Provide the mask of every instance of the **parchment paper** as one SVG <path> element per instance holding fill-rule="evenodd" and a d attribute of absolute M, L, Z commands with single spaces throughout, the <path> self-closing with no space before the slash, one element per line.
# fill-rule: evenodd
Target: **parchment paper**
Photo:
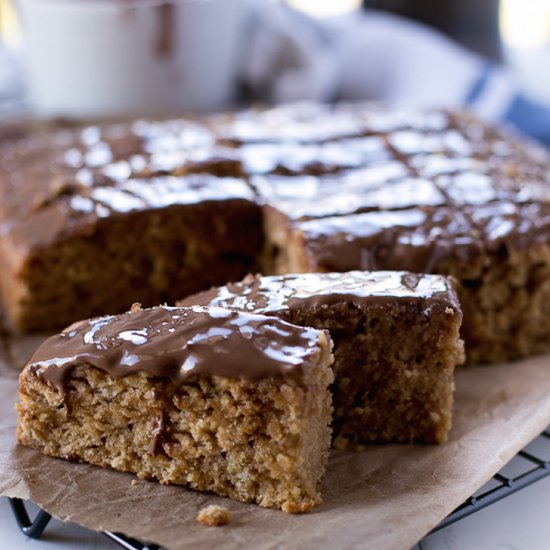
<path fill-rule="evenodd" d="M 39 341 L 35 339 L 11 342 L 11 357 L 0 350 L 0 495 L 32 500 L 59 519 L 75 522 L 91 529 L 116 531 L 170 548 L 249 548 L 262 549 L 283 547 L 324 549 L 345 548 L 408 549 L 479 488 L 524 446 L 550 424 L 550 356 L 543 356 L 516 363 L 464 369 L 458 371 L 454 426 L 448 443 L 441 446 L 404 445 L 373 446 L 361 453 L 332 452 L 323 486 L 324 504 L 305 515 L 294 516 L 176 487 L 167 487 L 139 480 L 133 484 L 134 476 L 44 457 L 35 451 L 17 446 L 14 435 L 16 416 L 13 407 L 16 400 L 17 370 L 12 363 L 19 362 Z M 218 528 L 200 526 L 195 520 L 198 510 L 209 503 L 217 503 L 230 509 L 234 517 L 230 525 Z"/>

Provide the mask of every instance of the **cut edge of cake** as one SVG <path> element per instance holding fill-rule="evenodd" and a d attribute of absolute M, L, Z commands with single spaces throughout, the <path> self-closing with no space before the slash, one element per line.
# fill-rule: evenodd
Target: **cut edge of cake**
<path fill-rule="evenodd" d="M 77 323 L 43 343 L 20 375 L 17 436 L 20 443 L 50 456 L 80 461 L 135 474 L 144 479 L 156 479 L 164 484 L 177 484 L 292 513 L 306 512 L 322 501 L 317 486 L 324 473 L 330 442 L 332 407 L 328 385 L 333 381 L 331 343 L 327 332 L 298 327 L 271 317 L 239 313 L 217 308 L 171 308 L 161 307 Z M 181 322 L 170 318 L 188 312 L 199 324 L 181 335 Z M 152 351 L 149 342 L 163 343 L 164 351 Z"/>

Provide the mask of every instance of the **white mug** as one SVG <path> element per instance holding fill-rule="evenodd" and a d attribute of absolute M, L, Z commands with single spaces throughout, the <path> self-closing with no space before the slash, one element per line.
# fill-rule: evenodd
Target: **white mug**
<path fill-rule="evenodd" d="M 81 118 L 123 116 L 138 114 L 159 115 L 187 111 L 202 111 L 226 108 L 233 99 L 251 0 L 18 0 L 25 39 L 26 61 L 30 98 L 36 113 L 45 116 L 64 116 Z"/>

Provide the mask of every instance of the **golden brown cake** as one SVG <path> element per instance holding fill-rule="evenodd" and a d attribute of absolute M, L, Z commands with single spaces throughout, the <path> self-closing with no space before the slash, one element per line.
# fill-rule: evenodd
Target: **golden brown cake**
<path fill-rule="evenodd" d="M 502 361 L 550 349 L 550 157 L 545 150 L 508 132 L 487 126 L 469 114 L 362 104 L 327 105 L 306 103 L 206 118 L 201 121 L 136 122 L 123 125 L 81 128 L 43 136 L 37 135 L 0 144 L 0 294 L 12 327 L 22 330 L 47 330 L 87 316 L 124 311 L 137 299 L 147 306 L 179 299 L 187 294 L 242 278 L 247 272 L 277 273 L 391 269 L 454 275 L 464 314 L 463 334 L 469 362 Z"/>
<path fill-rule="evenodd" d="M 462 335 L 466 343 L 467 359 L 470 363 L 506 361 L 550 349 L 550 186 L 550 157 L 545 150 L 510 133 L 487 126 L 471 115 L 458 113 L 387 110 L 375 108 L 365 115 L 371 130 L 364 138 L 350 141 L 381 140 L 385 146 L 362 167 L 347 162 L 345 169 L 296 177 L 280 173 L 256 175 L 250 179 L 264 198 L 264 226 L 267 254 L 264 259 L 264 272 L 280 273 L 394 269 L 455 276 L 464 318 Z M 347 158 L 355 152 L 347 136 L 336 141 L 346 145 L 344 154 Z M 358 120 L 366 113 L 358 109 Z"/>
<path fill-rule="evenodd" d="M 163 123 L 138 122 L 131 124 L 68 130 L 45 136 L 37 135 L 0 145 L 0 292 L 4 309 L 11 327 L 21 331 L 52 330 L 82 318 L 126 311 L 135 300 L 149 306 L 174 301 L 184 295 L 224 280 L 241 277 L 246 270 L 257 268 L 257 260 L 262 244 L 260 213 L 250 186 L 238 176 L 240 163 L 214 145 L 211 132 L 203 126 L 187 121 L 170 121 Z"/>
<path fill-rule="evenodd" d="M 199 304 L 276 316 L 294 324 L 329 330 L 334 342 L 334 366 L 335 380 L 332 387 L 335 409 L 333 426 L 336 446 L 392 441 L 441 443 L 446 440 L 451 426 L 455 365 L 463 361 L 463 341 L 458 337 L 462 316 L 451 279 L 441 276 L 394 272 L 356 272 L 345 273 L 309 274 L 266 277 L 247 277 L 243 282 L 228 285 L 188 297 L 181 305 Z"/>
<path fill-rule="evenodd" d="M 330 443 L 331 397 L 328 387 L 333 380 L 330 338 L 326 332 L 295 326 L 276 318 L 206 307 L 180 308 L 159 307 L 143 310 L 137 307 L 128 313 L 79 322 L 47 340 L 36 352 L 20 377 L 18 440 L 23 444 L 38 449 L 45 454 L 135 473 L 141 478 L 180 485 L 294 513 L 306 511 L 321 501 L 317 486 L 324 472 Z"/>
<path fill-rule="evenodd" d="M 405 269 L 415 272 L 434 272 L 454 276 L 464 318 L 462 336 L 466 342 L 468 362 L 503 361 L 547 350 L 550 343 L 550 328 L 547 323 L 550 313 L 550 249 L 544 232 L 550 231 L 550 218 L 536 205 L 518 206 L 508 201 L 474 208 L 464 208 L 461 213 L 444 207 L 433 211 L 417 208 L 396 212 L 370 212 L 352 215 L 291 222 L 271 219 L 271 234 L 276 241 L 284 243 L 284 251 L 278 254 L 276 272 L 329 272 L 356 269 Z"/>

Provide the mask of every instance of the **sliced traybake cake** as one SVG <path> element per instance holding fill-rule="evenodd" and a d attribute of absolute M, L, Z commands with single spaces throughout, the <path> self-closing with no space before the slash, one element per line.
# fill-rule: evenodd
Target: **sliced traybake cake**
<path fill-rule="evenodd" d="M 304 274 L 264 277 L 250 276 L 242 281 L 191 296 L 182 301 L 182 305 L 199 304 L 275 316 L 295 324 L 329 330 L 334 342 L 334 380 L 333 391 L 335 412 L 334 425 L 335 445 L 342 447 L 350 443 L 366 443 L 375 441 L 426 442 L 445 442 L 451 426 L 455 365 L 463 361 L 463 344 L 459 336 L 462 315 L 451 279 L 441 276 L 399 272 L 355 272 L 346 273 Z"/>
<path fill-rule="evenodd" d="M 82 461 L 136 474 L 142 478 L 182 485 L 293 513 L 306 511 L 321 501 L 317 485 L 323 474 L 330 443 L 332 408 L 329 386 L 333 378 L 330 336 L 324 331 L 299 327 L 276 318 L 215 308 L 181 308 L 159 307 L 79 322 L 45 341 L 20 375 L 18 441 L 51 456 Z"/>
<path fill-rule="evenodd" d="M 391 269 L 454 275 L 464 314 L 463 334 L 469 362 L 503 361 L 550 349 L 550 156 L 545 150 L 508 132 L 487 125 L 469 114 L 436 109 L 405 109 L 394 105 L 300 103 L 192 120 L 138 121 L 118 125 L 86 127 L 0 142 L 0 296 L 11 326 L 22 331 L 50 330 L 89 316 L 124 311 L 136 300 L 149 307 L 245 276 L 247 272 L 279 273 Z"/>

